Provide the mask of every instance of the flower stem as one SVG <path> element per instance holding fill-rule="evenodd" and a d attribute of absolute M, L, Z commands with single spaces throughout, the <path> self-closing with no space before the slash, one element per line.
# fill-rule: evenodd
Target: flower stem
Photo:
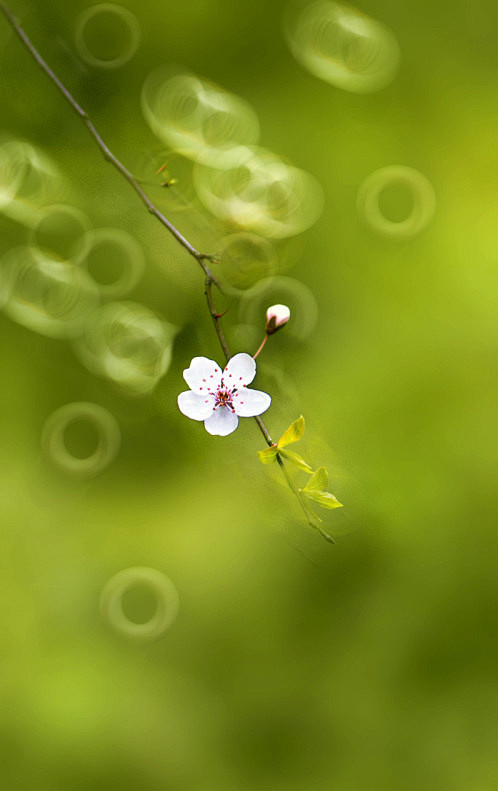
<path fill-rule="evenodd" d="M 265 334 L 264 338 L 261 344 L 256 352 L 253 356 L 253 359 L 256 359 L 264 347 L 268 339 L 268 334 Z"/>

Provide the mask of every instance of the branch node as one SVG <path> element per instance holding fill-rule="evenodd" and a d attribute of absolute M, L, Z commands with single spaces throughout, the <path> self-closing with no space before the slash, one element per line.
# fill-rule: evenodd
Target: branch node
<path fill-rule="evenodd" d="M 202 260 L 206 260 L 214 264 L 221 265 L 222 262 L 220 258 L 215 255 L 207 254 L 200 254 L 199 259 Z"/>

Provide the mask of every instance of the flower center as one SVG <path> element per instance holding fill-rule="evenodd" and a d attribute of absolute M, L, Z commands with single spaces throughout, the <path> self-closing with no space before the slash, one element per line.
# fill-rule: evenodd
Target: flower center
<path fill-rule="evenodd" d="M 226 406 L 233 409 L 232 404 L 233 391 L 221 386 L 218 390 L 216 396 L 216 407 L 221 406 Z"/>

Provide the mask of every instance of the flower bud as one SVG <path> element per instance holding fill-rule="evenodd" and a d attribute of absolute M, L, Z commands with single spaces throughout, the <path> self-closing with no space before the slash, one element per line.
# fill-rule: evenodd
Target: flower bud
<path fill-rule="evenodd" d="M 267 321 L 266 330 L 267 335 L 271 335 L 286 324 L 290 317 L 290 309 L 284 305 L 279 304 L 269 307 L 266 314 Z"/>

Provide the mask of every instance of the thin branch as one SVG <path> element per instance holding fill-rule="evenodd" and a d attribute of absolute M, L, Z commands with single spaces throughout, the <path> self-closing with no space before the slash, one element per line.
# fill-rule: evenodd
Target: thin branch
<path fill-rule="evenodd" d="M 156 217 L 159 221 L 174 237 L 187 252 L 198 262 L 205 274 L 205 294 L 208 306 L 220 344 L 227 360 L 232 357 L 221 325 L 221 314 L 216 311 L 212 294 L 213 284 L 221 291 L 221 285 L 205 262 L 218 260 L 214 256 L 200 253 L 162 213 L 151 200 L 133 175 L 108 147 L 86 113 L 40 55 L 10 10 L 4 3 L 0 2 L 0 9 L 19 38 L 36 62 L 57 88 L 91 134 L 106 160 L 124 177 L 138 195 L 150 214 Z M 296 496 L 310 526 L 319 531 L 325 539 L 333 543 L 333 539 L 313 520 L 300 493 L 296 488 L 281 457 L 277 453 L 277 461 L 291 490 Z M 265 440 L 270 447 L 274 444 L 270 434 L 260 416 L 256 416 L 255 420 Z M 259 353 L 266 340 L 267 336 L 255 356 Z"/>
<path fill-rule="evenodd" d="M 260 417 L 256 415 L 255 419 L 260 429 L 260 430 L 264 437 L 268 445 L 271 446 L 274 444 L 272 439 L 264 423 Z"/>
<path fill-rule="evenodd" d="M 216 311 L 211 293 L 213 283 L 221 291 L 221 285 L 205 262 L 210 261 L 217 261 L 216 256 L 200 253 L 160 211 L 153 203 L 132 174 L 108 147 L 86 113 L 40 55 L 10 10 L 4 3 L 0 2 L 0 9 L 20 40 L 28 50 L 36 62 L 58 89 L 68 103 L 84 124 L 101 150 L 106 160 L 111 163 L 128 182 L 139 196 L 151 214 L 156 217 L 199 264 L 206 275 L 205 286 L 205 292 L 209 308 L 220 343 L 228 361 L 231 356 L 220 322 L 221 315 Z M 258 425 L 266 441 L 271 445 L 271 439 L 269 433 L 261 420 L 257 418 Z"/>
<path fill-rule="evenodd" d="M 288 472 L 283 460 L 277 451 L 276 459 L 290 489 L 296 496 L 309 526 L 316 530 L 330 543 L 335 544 L 335 540 L 323 529 L 319 523 L 318 519 L 307 506 L 301 493 L 296 487 Z"/>
<path fill-rule="evenodd" d="M 231 355 L 220 321 L 222 315 L 216 311 L 212 295 L 212 288 L 213 282 L 211 278 L 207 277 L 205 281 L 205 294 L 208 306 L 220 344 L 225 355 L 227 361 L 230 359 Z"/>
<path fill-rule="evenodd" d="M 39 66 L 54 84 L 86 127 L 102 152 L 105 159 L 116 168 L 136 192 L 146 207 L 149 213 L 156 217 L 159 221 L 175 238 L 188 253 L 195 258 L 208 278 L 219 288 L 220 284 L 205 262 L 213 257 L 199 252 L 162 213 L 151 200 L 133 175 L 108 147 L 97 130 L 84 109 L 79 105 L 69 91 L 54 73 L 35 48 L 8 7 L 0 2 L 0 9 L 19 38 Z"/>

